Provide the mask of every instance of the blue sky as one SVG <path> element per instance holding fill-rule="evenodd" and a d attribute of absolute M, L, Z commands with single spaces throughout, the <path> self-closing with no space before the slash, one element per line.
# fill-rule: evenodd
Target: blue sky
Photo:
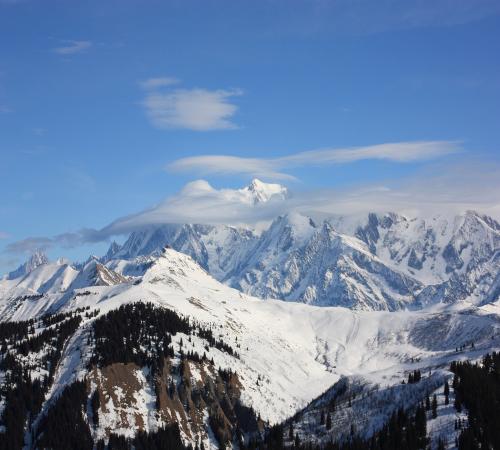
<path fill-rule="evenodd" d="M 34 246 L 46 247 L 52 257 L 64 255 L 77 259 L 104 251 L 113 233 L 82 233 L 95 237 L 69 241 L 55 238 L 86 229 L 103 230 L 119 218 L 145 210 L 180 192 L 186 183 L 203 177 L 216 189 L 242 187 L 254 177 L 285 184 L 300 197 L 319 192 L 350 196 L 354 190 L 385 187 L 424 203 L 417 193 L 432 185 L 443 194 L 442 206 L 466 199 L 465 205 L 498 214 L 500 121 L 500 2 L 487 0 L 354 1 L 322 0 L 194 1 L 70 1 L 0 0 L 0 221 L 0 273 L 19 263 Z"/>

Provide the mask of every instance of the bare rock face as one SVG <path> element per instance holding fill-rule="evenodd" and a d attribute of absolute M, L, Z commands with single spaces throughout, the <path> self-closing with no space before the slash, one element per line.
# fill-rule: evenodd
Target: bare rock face
<path fill-rule="evenodd" d="M 95 260 L 96 259 L 91 259 L 80 272 L 71 285 L 71 289 L 76 289 L 93 286 L 111 286 L 127 282 L 128 280 L 126 277 L 116 272 Z"/>

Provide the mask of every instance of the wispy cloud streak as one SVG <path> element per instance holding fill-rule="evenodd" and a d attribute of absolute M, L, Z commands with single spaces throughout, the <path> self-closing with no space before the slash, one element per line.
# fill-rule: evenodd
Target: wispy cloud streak
<path fill-rule="evenodd" d="M 92 45 L 92 41 L 82 40 L 66 40 L 61 42 L 66 45 L 64 45 L 52 49 L 54 52 L 60 55 L 71 55 L 83 52 L 89 49 Z"/>
<path fill-rule="evenodd" d="M 192 172 L 203 175 L 213 175 L 243 174 L 273 179 L 294 179 L 292 175 L 284 172 L 284 170 L 299 167 L 316 166 L 328 164 L 344 164 L 364 160 L 384 160 L 402 163 L 407 163 L 428 160 L 460 152 L 460 143 L 452 141 L 418 141 L 416 142 L 407 142 L 387 143 L 370 146 L 351 148 L 331 148 L 300 152 L 283 157 L 275 158 L 250 158 L 227 155 L 209 155 L 181 158 L 167 165 L 167 170 L 173 172 Z"/>
<path fill-rule="evenodd" d="M 160 77 L 156 78 L 151 78 L 144 80 L 139 83 L 142 88 L 146 90 L 154 90 L 163 87 L 174 85 L 180 82 L 177 78 L 171 77 Z"/>

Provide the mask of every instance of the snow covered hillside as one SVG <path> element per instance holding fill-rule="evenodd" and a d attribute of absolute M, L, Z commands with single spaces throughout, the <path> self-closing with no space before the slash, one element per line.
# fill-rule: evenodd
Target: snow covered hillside
<path fill-rule="evenodd" d="M 444 367 L 465 353 L 458 354 L 455 349 L 475 343 L 469 355 L 479 355 L 500 346 L 500 306 L 498 300 L 482 305 L 441 305 L 414 311 L 360 311 L 339 307 L 321 307 L 305 304 L 272 300 L 265 301 L 249 296 L 214 279 L 190 257 L 169 248 L 158 255 L 115 264 L 114 270 L 92 260 L 79 272 L 63 264 L 44 264 L 20 279 L 1 281 L 2 296 L 0 312 L 3 321 L 35 321 L 33 332 L 37 335 L 45 329 L 36 321 L 48 314 L 75 314 L 82 319 L 65 340 L 41 410 L 47 411 L 61 392 L 73 381 L 86 380 L 90 395 L 97 387 L 102 400 L 98 408 L 100 420 L 92 430 L 95 440 L 105 437 L 111 428 L 127 435 L 131 430 L 156 431 L 165 423 L 189 415 L 189 406 L 175 406 L 155 391 L 157 383 L 180 382 L 176 375 L 182 364 L 188 364 L 189 392 L 194 392 L 195 381 L 202 383 L 221 383 L 224 378 L 230 383 L 229 371 L 237 375 L 237 381 L 225 385 L 228 392 L 238 386 L 238 397 L 244 407 L 251 407 L 264 420 L 276 423 L 286 419 L 320 395 L 343 377 L 363 377 L 364 382 L 387 386 L 398 385 L 410 370 Z M 172 311 L 205 329 L 210 329 L 213 340 L 203 331 L 172 333 L 167 372 L 153 377 L 148 367 L 125 361 L 93 366 L 97 336 L 96 321 L 124 306 L 138 302 L 151 304 Z M 186 420 L 181 429 L 181 436 L 194 444 L 201 439 L 207 448 L 218 448 L 212 430 L 228 430 L 230 426 L 219 427 L 199 417 Z M 23 351 L 17 358 L 29 358 L 33 366 L 32 377 L 43 377 L 46 369 L 36 369 L 42 354 Z M 180 351 L 206 356 L 206 362 L 183 362 Z M 127 272 L 126 263 L 136 269 L 135 275 L 121 276 L 118 271 Z M 123 391 L 115 392 L 106 379 L 114 379 Z M 220 397 L 211 397 L 205 412 L 210 415 L 210 402 L 223 401 Z M 366 249 L 361 247 L 357 251 L 369 258 Z M 144 352 L 159 352 L 158 347 Z"/>

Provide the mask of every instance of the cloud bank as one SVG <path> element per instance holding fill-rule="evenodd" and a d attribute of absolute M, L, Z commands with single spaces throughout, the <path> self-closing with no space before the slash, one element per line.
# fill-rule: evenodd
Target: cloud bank
<path fill-rule="evenodd" d="M 167 166 L 167 170 L 173 172 L 192 172 L 202 175 L 217 175 L 240 174 L 273 179 L 289 180 L 295 178 L 282 170 L 300 167 L 350 163 L 362 160 L 385 160 L 401 163 L 405 163 L 428 160 L 460 152 L 460 146 L 458 142 L 450 141 L 418 141 L 416 142 L 405 142 L 387 143 L 370 146 L 350 148 L 330 148 L 301 152 L 278 158 L 250 158 L 225 155 L 207 155 L 183 158 L 172 162 Z"/>
<path fill-rule="evenodd" d="M 278 215 L 293 212 L 298 212 L 320 219 L 328 216 L 361 214 L 392 211 L 412 216 L 443 214 L 458 214 L 472 209 L 500 220 L 500 165 L 493 162 L 486 164 L 470 160 L 456 165 L 436 164 L 417 173 L 409 178 L 346 189 L 331 189 L 296 192 L 286 199 L 272 198 L 269 202 L 257 204 L 249 203 L 238 189 L 215 189 L 207 181 L 201 180 L 189 183 L 177 194 L 167 198 L 158 205 L 128 216 L 119 218 L 101 229 L 83 229 L 74 233 L 67 233 L 49 237 L 33 237 L 9 244 L 6 251 L 14 254 L 29 252 L 36 248 L 71 247 L 108 240 L 113 236 L 122 235 L 151 226 L 169 223 L 188 223 L 250 225 L 272 220 Z"/>

